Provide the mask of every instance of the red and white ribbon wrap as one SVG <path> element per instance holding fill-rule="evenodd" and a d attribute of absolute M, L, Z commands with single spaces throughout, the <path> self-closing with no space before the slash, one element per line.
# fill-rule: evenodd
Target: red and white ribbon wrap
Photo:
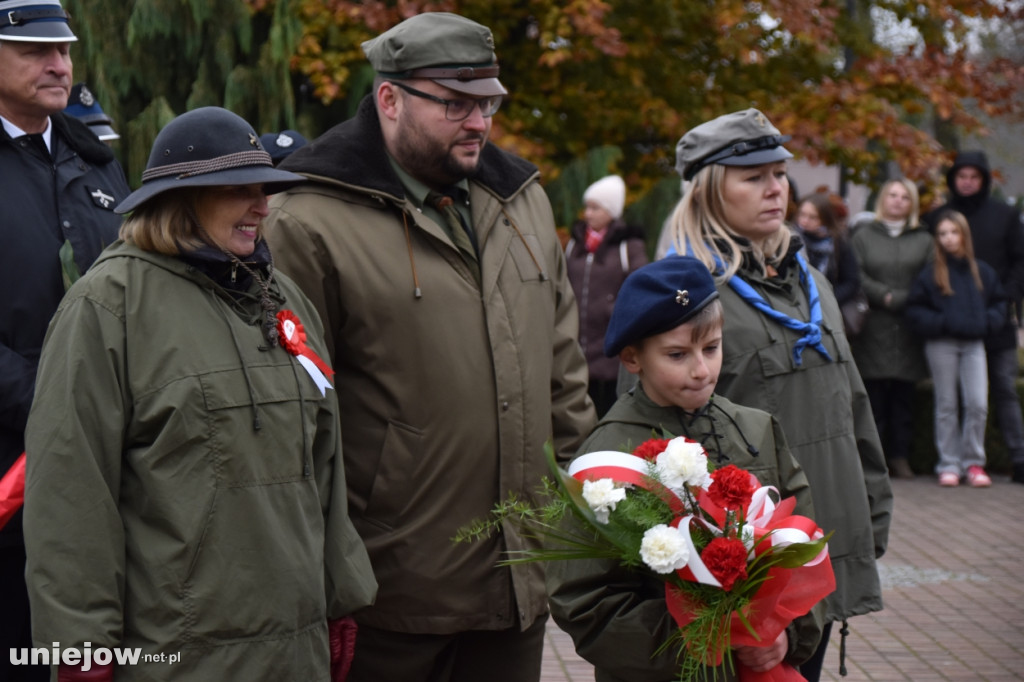
<path fill-rule="evenodd" d="M 608 478 L 618 483 L 640 486 L 662 497 L 674 512 L 681 513 L 684 509 L 684 503 L 674 492 L 650 476 L 650 461 L 627 453 L 615 451 L 599 451 L 580 456 L 571 463 L 568 469 L 569 475 L 582 482 L 588 480 L 593 481 Z"/>
<path fill-rule="evenodd" d="M 314 352 L 306 344 L 307 336 L 299 317 L 289 310 L 281 310 L 277 314 L 278 323 L 277 327 L 283 348 L 295 356 L 298 361 L 311 377 L 323 396 L 326 395 L 326 390 L 332 388 L 329 379 L 335 372 Z"/>

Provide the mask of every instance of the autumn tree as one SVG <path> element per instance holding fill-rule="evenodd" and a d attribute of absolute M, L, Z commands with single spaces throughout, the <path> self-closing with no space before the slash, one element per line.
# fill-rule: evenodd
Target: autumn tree
<path fill-rule="evenodd" d="M 493 28 L 504 81 L 512 94 L 495 126 L 495 139 L 541 165 L 549 190 L 558 195 L 558 175 L 596 150 L 627 176 L 633 194 L 641 194 L 672 171 L 675 142 L 689 127 L 725 112 L 753 106 L 763 109 L 782 131 L 793 135 L 792 150 L 810 161 L 842 164 L 858 182 L 878 182 L 882 162 L 895 160 L 909 177 L 922 179 L 948 159 L 924 123 L 932 114 L 967 132 L 981 127 L 968 104 L 996 117 L 1019 113 L 1020 101 L 1013 94 L 1022 83 L 1021 67 L 1004 58 L 982 62 L 971 57 L 965 39 L 976 20 L 1008 21 L 1016 11 L 1010 5 L 983 0 L 855 2 L 765 0 L 761 2 L 664 0 L 642 3 L 620 0 L 527 1 L 467 0 L 456 2 L 302 1 L 305 30 L 294 66 L 308 76 L 323 101 L 363 94 L 367 80 L 349 80 L 366 68 L 359 43 L 420 11 L 456 11 Z M 880 12 L 919 37 L 912 45 L 888 45 L 875 39 L 875 22 Z M 573 183 L 580 192 L 588 177 Z M 622 152 L 606 156 L 608 146 Z"/>

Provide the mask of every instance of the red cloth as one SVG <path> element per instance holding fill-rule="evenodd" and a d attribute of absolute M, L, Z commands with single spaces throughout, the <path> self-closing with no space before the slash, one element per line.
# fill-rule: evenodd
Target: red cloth
<path fill-rule="evenodd" d="M 22 453 L 0 481 L 0 529 L 4 526 L 23 504 L 24 500 L 25 468 L 25 453 Z"/>
<path fill-rule="evenodd" d="M 600 245 L 607 231 L 606 229 L 599 232 L 594 230 L 588 226 L 586 229 L 585 248 L 588 253 L 594 253 Z"/>
<path fill-rule="evenodd" d="M 60 664 L 58 668 L 57 682 L 112 682 L 113 678 L 114 668 L 114 664 L 100 665 L 95 664 L 87 671 L 83 672 L 80 665 L 70 665 Z"/>
<path fill-rule="evenodd" d="M 330 654 L 330 668 L 331 682 L 345 682 L 349 673 L 354 655 L 357 630 L 357 625 L 353 618 L 349 617 L 328 621 Z"/>

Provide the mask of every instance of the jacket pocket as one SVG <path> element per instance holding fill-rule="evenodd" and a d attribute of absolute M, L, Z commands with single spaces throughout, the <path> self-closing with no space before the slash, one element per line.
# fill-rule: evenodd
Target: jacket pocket
<path fill-rule="evenodd" d="M 420 465 L 420 453 L 424 451 L 423 443 L 425 431 L 396 421 L 389 421 L 379 454 L 372 486 L 367 495 L 367 503 L 363 520 L 390 530 L 397 526 L 415 490 L 417 472 Z"/>
<path fill-rule="evenodd" d="M 248 378 L 241 368 L 203 374 L 199 378 L 206 409 L 209 434 L 207 443 L 219 486 L 290 481 L 309 477 L 312 465 L 311 450 L 316 430 L 317 413 L 324 399 L 304 371 L 284 364 L 248 367 Z M 301 385 L 304 380 L 308 381 L 308 388 Z"/>
<path fill-rule="evenodd" d="M 544 282 L 551 278 L 545 268 L 544 252 L 540 242 L 533 234 L 524 234 L 521 239 L 518 234 L 513 237 L 510 246 L 510 252 L 522 282 Z"/>
<path fill-rule="evenodd" d="M 185 625 L 184 640 L 191 646 L 208 646 L 258 638 L 267 640 L 288 638 L 309 625 L 326 619 L 323 548 L 324 526 L 315 484 L 311 480 L 265 485 L 235 486 L 216 490 L 204 524 L 194 541 L 195 545 L 181 588 L 181 607 Z"/>

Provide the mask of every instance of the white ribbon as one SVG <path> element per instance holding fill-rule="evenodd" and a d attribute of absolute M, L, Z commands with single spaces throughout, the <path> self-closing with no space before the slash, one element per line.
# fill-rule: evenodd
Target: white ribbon
<path fill-rule="evenodd" d="M 332 388 L 331 384 L 321 370 L 305 355 L 300 354 L 295 356 L 299 363 L 307 372 L 313 380 L 317 387 L 320 391 L 322 396 L 326 396 L 326 389 Z"/>

